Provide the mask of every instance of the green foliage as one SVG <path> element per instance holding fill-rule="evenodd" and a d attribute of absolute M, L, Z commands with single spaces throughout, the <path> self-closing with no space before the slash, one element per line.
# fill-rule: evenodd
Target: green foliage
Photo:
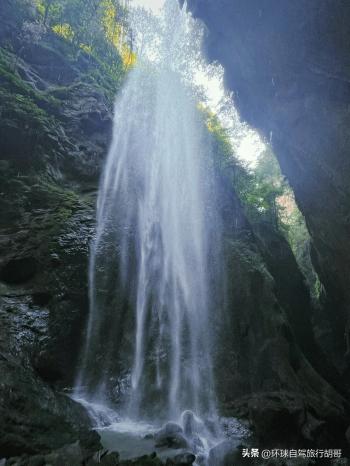
<path fill-rule="evenodd" d="M 295 255 L 300 258 L 301 251 L 299 246 L 302 244 L 306 244 L 309 240 L 309 235 L 305 223 L 304 218 L 300 212 L 296 207 L 289 216 L 285 224 L 286 224 L 287 237 Z"/>
<path fill-rule="evenodd" d="M 213 148 L 216 156 L 215 161 L 218 168 L 225 176 L 229 178 L 232 185 L 241 201 L 247 216 L 251 222 L 261 221 L 263 219 L 270 222 L 278 229 L 279 223 L 280 212 L 282 208 L 278 202 L 278 198 L 284 194 L 287 187 L 287 185 L 280 171 L 279 165 L 270 149 L 267 148 L 260 156 L 257 165 L 254 169 L 249 169 L 240 162 L 234 153 L 227 130 L 221 125 L 216 115 L 204 110 L 207 126 L 213 137 Z"/>
<path fill-rule="evenodd" d="M 203 111 L 206 118 L 206 124 L 209 131 L 213 136 L 213 145 L 214 153 L 216 153 L 218 161 L 221 163 L 222 169 L 227 163 L 229 166 L 234 158 L 236 163 L 238 161 L 235 159 L 227 130 L 222 126 L 218 118 L 215 114 L 211 112 L 206 109 L 200 109 Z"/>
<path fill-rule="evenodd" d="M 126 69 L 133 65 L 136 57 L 127 44 L 128 29 L 125 17 L 125 10 L 118 0 L 35 0 L 38 12 L 45 26 L 50 28 L 57 34 L 74 45 L 77 53 L 83 51 L 94 58 L 110 65 L 111 71 L 119 72 L 120 64 Z"/>
<path fill-rule="evenodd" d="M 215 163 L 217 168 L 225 177 L 230 179 L 231 184 L 240 199 L 248 219 L 252 224 L 264 221 L 269 223 L 283 234 L 289 243 L 300 269 L 304 275 L 312 296 L 317 300 L 320 294 L 321 284 L 312 264 L 310 253 L 310 238 L 304 219 L 295 202 L 292 190 L 281 173 L 277 159 L 268 147 L 260 156 L 254 169 L 247 169 L 235 156 L 228 133 L 222 126 L 217 117 L 209 112 L 204 111 L 208 128 L 213 137 L 213 145 L 215 156 Z"/>
<path fill-rule="evenodd" d="M 256 166 L 250 169 L 244 166 L 235 155 L 228 133 L 219 122 L 218 117 L 205 109 L 201 108 L 208 128 L 212 136 L 215 157 L 214 162 L 216 167 L 222 175 L 229 179 L 232 186 L 239 198 L 246 215 L 251 224 L 263 222 L 267 222 L 284 235 L 290 245 L 296 260 L 308 284 L 312 296 L 317 300 L 320 294 L 321 285 L 318 277 L 313 267 L 310 254 L 310 238 L 305 221 L 295 202 L 293 193 L 287 181 L 282 174 L 277 160 L 271 149 L 267 148 L 259 157 Z"/>
<path fill-rule="evenodd" d="M 280 197 L 285 194 L 287 187 L 287 183 L 282 175 L 277 161 L 271 149 L 267 148 L 259 157 L 256 167 L 251 173 L 251 181 L 248 190 L 244 189 L 242 198 L 247 200 L 248 210 L 248 214 L 251 219 L 255 219 L 257 211 L 273 224 L 278 229 L 282 207 L 278 201 Z"/>
<path fill-rule="evenodd" d="M 120 86 L 128 69 L 134 64 L 136 57 L 128 45 L 130 41 L 125 9 L 118 0 L 15 0 L 19 3 L 18 10 L 27 11 L 27 16 L 23 13 L 21 42 L 40 42 L 44 47 L 49 41 L 50 31 L 63 39 L 59 48 L 64 58 L 73 64 L 83 56 L 86 64 L 87 59 L 90 65 L 84 77 L 85 81 L 99 86 L 110 102 L 113 102 L 116 91 Z M 30 1 L 35 5 L 36 16 L 31 15 L 27 7 Z M 20 59 L 22 49 L 16 51 Z"/>
<path fill-rule="evenodd" d="M 321 284 L 317 274 L 314 269 L 312 264 L 310 252 L 311 242 L 309 233 L 303 216 L 295 203 L 292 191 L 290 190 L 289 195 L 290 201 L 293 206 L 288 215 L 283 216 L 282 220 L 283 230 L 286 237 L 290 245 L 296 260 L 301 270 L 305 277 L 312 295 L 315 299 L 319 298 L 321 290 Z"/>

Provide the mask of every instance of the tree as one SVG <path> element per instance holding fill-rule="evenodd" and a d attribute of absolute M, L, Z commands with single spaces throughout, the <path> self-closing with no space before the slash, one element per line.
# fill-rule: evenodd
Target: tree
<path fill-rule="evenodd" d="M 94 56 L 97 61 L 102 62 L 106 66 L 109 62 L 111 70 L 118 71 L 120 57 L 126 68 L 132 65 L 136 58 L 130 46 L 130 37 L 128 25 L 126 19 L 126 6 L 121 4 L 121 0 L 34 0 L 45 27 L 50 28 L 57 34 L 75 45 L 77 54 L 83 51 Z"/>

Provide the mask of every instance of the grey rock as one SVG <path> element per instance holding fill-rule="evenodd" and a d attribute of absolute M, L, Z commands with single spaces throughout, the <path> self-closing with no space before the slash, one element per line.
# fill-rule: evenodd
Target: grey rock
<path fill-rule="evenodd" d="M 226 440 L 222 442 L 210 450 L 209 454 L 208 463 L 212 466 L 238 466 L 244 463 L 242 461 L 242 456 L 240 450 L 236 447 L 238 446 L 237 441 Z"/>
<path fill-rule="evenodd" d="M 196 460 L 196 456 L 191 453 L 181 453 L 183 454 L 176 455 L 173 459 L 174 465 L 184 466 L 188 466 L 192 465 L 195 461 Z"/>
<path fill-rule="evenodd" d="M 46 462 L 45 461 L 45 457 L 41 455 L 39 455 L 30 459 L 28 463 L 28 466 L 45 466 Z"/>
<path fill-rule="evenodd" d="M 182 435 L 183 429 L 177 423 L 169 422 L 163 426 L 161 430 L 157 432 L 154 436 L 155 444 L 156 448 L 160 448 L 164 447 L 177 449 L 184 448 L 188 447 L 188 443 L 183 434 Z"/>
<path fill-rule="evenodd" d="M 158 448 L 184 449 L 189 447 L 188 441 L 186 439 L 181 433 L 174 433 L 170 434 L 166 433 L 162 433 L 164 434 L 158 435 L 155 439 L 155 447 Z"/>
<path fill-rule="evenodd" d="M 100 464 L 103 466 L 117 466 L 119 463 L 119 454 L 115 452 L 112 452 L 102 457 Z"/>
<path fill-rule="evenodd" d="M 350 445 L 350 426 L 349 426 L 346 431 L 345 433 L 345 437 L 349 445 Z"/>
<path fill-rule="evenodd" d="M 82 448 L 79 441 L 74 443 L 63 447 L 50 454 L 45 456 L 45 462 L 50 464 L 53 466 L 81 466 L 85 457 L 85 453 Z"/>
<path fill-rule="evenodd" d="M 90 195 L 82 196 L 73 189 L 59 185 L 58 181 L 69 172 L 78 179 L 88 179 L 93 188 L 101 156 L 108 140 L 108 121 L 101 121 L 100 115 L 107 118 L 105 96 L 85 84 L 64 88 L 57 83 L 58 75 L 67 71 L 64 80 L 74 79 L 82 70 L 59 50 L 64 44 L 50 33 L 40 44 L 28 48 L 24 54 L 16 55 L 16 47 L 21 47 L 16 39 L 8 56 L 9 72 L 19 76 L 19 85 L 28 91 L 43 110 L 44 123 L 37 131 L 40 142 L 34 147 L 31 138 L 32 115 L 19 115 L 14 110 L 12 119 L 0 118 L 0 151 L 5 162 L 1 164 L 0 183 L 4 192 L 0 200 L 0 371 L 1 375 L 0 396 L 0 456 L 10 457 L 27 453 L 31 455 L 55 450 L 78 439 L 96 449 L 100 447 L 97 434 L 90 434 L 91 422 L 84 409 L 67 397 L 55 391 L 52 386 L 59 381 L 61 387 L 72 383 L 76 364 L 74 355 L 78 353 L 86 310 L 87 294 L 85 278 L 89 239 L 93 233 L 94 199 Z M 0 36 L 1 45 L 19 35 L 27 13 L 25 4 L 18 16 L 17 3 L 5 1 L 0 4 Z M 84 93 L 94 95 L 94 109 L 90 119 L 101 132 L 98 138 L 83 136 L 77 112 L 72 117 L 70 126 L 62 113 L 69 107 L 79 109 L 79 101 L 84 99 Z M 61 89 L 61 106 L 50 106 L 52 88 Z M 59 59 L 60 73 L 49 71 L 50 61 Z M 12 24 L 13 32 L 5 38 L 3 25 Z M 34 85 L 39 82 L 46 82 L 45 93 Z M 64 263 L 65 267 L 53 267 L 53 263 Z M 74 158 L 73 150 L 79 152 L 80 157 Z M 45 119 L 49 115 L 54 124 Z M 17 175 L 10 176 L 13 169 Z M 78 149 L 82 143 L 85 149 Z M 48 185 L 44 180 L 50 178 Z"/>
<path fill-rule="evenodd" d="M 106 449 L 102 449 L 94 454 L 92 459 L 97 462 L 100 462 L 103 457 L 107 455 L 109 451 Z"/>
<path fill-rule="evenodd" d="M 237 96 L 235 102 L 244 120 L 263 133 L 267 140 L 272 139 L 272 145 L 280 164 L 294 191 L 298 205 L 304 215 L 311 237 L 311 259 L 324 288 L 325 308 L 317 315 L 318 342 L 341 373 L 346 366 L 349 375 L 350 361 L 346 356 L 348 343 L 344 337 L 344 329 L 349 327 L 350 287 L 349 263 L 350 259 L 349 224 L 350 215 L 349 192 L 350 166 L 346 155 L 349 151 L 348 130 L 350 118 L 348 82 L 349 83 L 348 54 L 350 10 L 347 2 L 341 2 L 336 8 L 333 2 L 323 2 L 321 9 L 319 0 L 311 0 L 305 5 L 298 2 L 273 2 L 262 5 L 261 0 L 237 0 L 230 2 L 223 0 L 189 0 L 189 9 L 207 25 L 207 51 L 211 60 L 219 60 L 225 69 L 226 84 Z M 278 42 L 275 35 L 274 24 L 278 24 Z M 326 358 L 319 358 L 321 367 Z M 328 377 L 325 369 L 322 376 Z M 334 322 L 335 314 L 338 322 Z"/>
<path fill-rule="evenodd" d="M 182 421 L 184 432 L 184 434 L 188 437 L 192 436 L 196 431 L 197 433 L 197 424 L 195 418 L 194 413 L 188 410 L 182 414 Z"/>
<path fill-rule="evenodd" d="M 167 422 L 157 434 L 156 432 L 156 437 L 157 435 L 170 434 L 179 433 L 183 432 L 183 431 L 182 427 L 178 424 L 173 422 Z"/>

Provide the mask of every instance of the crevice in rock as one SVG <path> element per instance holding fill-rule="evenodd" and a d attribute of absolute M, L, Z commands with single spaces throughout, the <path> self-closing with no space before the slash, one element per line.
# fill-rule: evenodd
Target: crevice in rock
<path fill-rule="evenodd" d="M 8 262 L 1 268 L 0 273 L 0 280 L 7 284 L 14 284 L 12 285 L 22 284 L 27 282 L 34 278 L 38 270 L 38 263 L 36 259 L 32 257 L 25 257 L 23 258 L 13 259 Z"/>

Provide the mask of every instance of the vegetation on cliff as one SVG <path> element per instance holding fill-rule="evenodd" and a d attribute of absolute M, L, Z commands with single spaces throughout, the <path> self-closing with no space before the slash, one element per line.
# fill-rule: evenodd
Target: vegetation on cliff
<path fill-rule="evenodd" d="M 212 142 L 216 158 L 215 163 L 218 169 L 228 181 L 238 195 L 247 218 L 252 225 L 265 222 L 286 238 L 290 246 L 314 298 L 318 299 L 320 292 L 320 282 L 311 262 L 310 251 L 310 238 L 304 218 L 299 210 L 294 198 L 293 192 L 286 178 L 282 175 L 281 170 L 275 155 L 269 145 L 265 145 L 265 150 L 259 154 L 256 164 L 252 167 L 246 166 L 235 154 L 228 132 L 220 123 L 218 117 L 207 109 L 203 112 L 209 132 L 212 136 Z"/>
<path fill-rule="evenodd" d="M 73 384 L 77 357 L 84 330 L 88 307 L 87 266 L 90 239 L 94 236 L 96 194 L 101 166 L 110 142 L 113 100 L 136 58 L 123 7 L 116 0 L 2 0 L 0 7 L 0 157 L 0 317 L 4 330 L 0 330 L 1 371 L 6 374 L 5 383 L 0 386 L 0 414 L 4 421 L 0 437 L 0 456 L 43 453 L 50 457 L 50 451 L 89 435 L 90 424 L 83 411 L 57 391 Z M 314 311 L 300 269 L 306 277 L 313 296 L 318 297 L 322 288 L 310 262 L 310 240 L 304 220 L 296 206 L 291 189 L 282 175 L 273 153 L 268 147 L 252 170 L 245 167 L 234 154 L 229 136 L 215 114 L 203 112 L 215 154 L 214 165 L 224 183 L 222 199 L 229 205 L 228 233 L 223 245 L 228 297 L 217 296 L 218 324 L 226 328 L 216 356 L 220 407 L 230 414 L 247 418 L 262 437 L 271 431 L 278 439 L 277 425 L 292 433 L 294 442 L 321 442 L 343 434 L 346 418 L 346 403 L 315 370 L 314 360 L 328 368 L 313 345 L 310 317 Z M 155 457 L 144 460 L 146 464 L 159 464 Z M 98 449 L 98 439 L 92 438 L 93 448 Z"/>

